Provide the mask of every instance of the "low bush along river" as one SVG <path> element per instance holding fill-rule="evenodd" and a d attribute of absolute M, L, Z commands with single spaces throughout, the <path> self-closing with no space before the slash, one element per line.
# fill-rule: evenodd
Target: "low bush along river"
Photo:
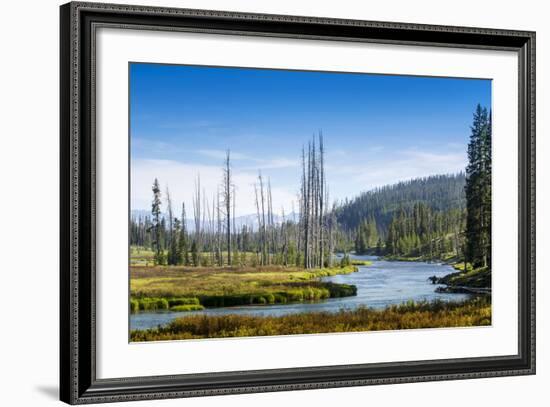
<path fill-rule="evenodd" d="M 359 271 L 351 274 L 331 276 L 322 278 L 322 280 L 353 285 L 357 286 L 357 295 L 352 297 L 334 298 L 316 302 L 309 302 L 262 306 L 248 306 L 217 308 L 206 309 L 201 311 L 181 312 L 162 311 L 152 312 L 139 312 L 130 316 L 130 326 L 131 330 L 151 328 L 166 324 L 175 318 L 195 314 L 217 315 L 234 314 L 239 314 L 269 316 L 276 316 L 294 313 L 317 312 L 335 312 L 341 309 L 352 309 L 362 306 L 377 308 L 383 308 L 392 304 L 400 304 L 409 300 L 417 301 L 438 299 L 446 301 L 461 301 L 471 297 L 467 294 L 445 293 L 435 293 L 436 286 L 427 279 L 432 276 L 441 277 L 455 271 L 451 266 L 437 263 L 380 260 L 373 256 L 350 256 L 357 260 L 369 260 L 373 263 L 368 266 L 358 266 Z"/>

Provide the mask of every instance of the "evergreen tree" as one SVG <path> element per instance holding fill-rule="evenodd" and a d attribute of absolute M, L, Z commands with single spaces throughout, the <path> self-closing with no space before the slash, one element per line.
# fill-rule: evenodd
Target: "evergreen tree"
<path fill-rule="evenodd" d="M 473 123 L 471 127 L 471 134 L 468 149 L 468 165 L 466 169 L 466 183 L 465 190 L 467 206 L 466 229 L 466 261 L 470 263 L 475 267 L 481 267 L 490 266 L 491 228 L 491 123 L 487 109 L 478 105 L 474 114 Z"/>
<path fill-rule="evenodd" d="M 425 205 L 437 211 L 447 211 L 451 209 L 464 209 L 466 205 L 464 185 L 465 185 L 465 174 L 461 172 L 453 175 L 436 175 L 423 178 L 418 178 L 407 181 L 403 181 L 393 185 L 384 186 L 370 191 L 364 192 L 352 200 L 347 199 L 339 203 L 334 212 L 339 225 L 346 231 L 353 231 L 354 236 L 356 230 L 365 219 L 374 220 L 378 232 L 382 237 L 387 237 L 389 225 L 394 217 L 403 209 L 408 211 L 419 205 Z M 425 226 L 431 220 L 419 218 Z M 375 244 L 376 238 L 370 245 Z"/>
<path fill-rule="evenodd" d="M 181 222 L 176 216 L 173 221 L 173 234 L 171 248 L 171 256 L 173 256 L 171 260 L 173 265 L 181 264 L 182 253 L 180 244 L 181 228 Z"/>
<path fill-rule="evenodd" d="M 164 264 L 164 258 L 162 249 L 161 244 L 161 228 L 162 226 L 160 217 L 161 211 L 161 192 L 158 181 L 155 177 L 152 189 L 153 193 L 152 211 L 153 225 L 153 242 L 155 254 L 154 260 L 156 264 Z"/>
<path fill-rule="evenodd" d="M 177 264 L 177 258 L 178 244 L 177 239 L 180 231 L 175 231 L 174 225 L 175 221 L 173 214 L 172 203 L 171 197 L 168 188 L 166 190 L 167 214 L 168 220 L 167 237 L 166 242 L 168 250 L 167 261 L 167 265 L 173 265 Z"/>
<path fill-rule="evenodd" d="M 178 248 L 177 263 L 187 266 L 189 265 L 189 258 L 188 239 L 186 221 L 186 216 L 185 205 L 186 204 L 182 203 L 181 226 L 179 233 L 178 244 Z"/>
<path fill-rule="evenodd" d="M 193 240 L 191 247 L 191 255 L 193 263 L 194 266 L 196 267 L 200 266 L 199 258 L 199 254 L 197 245 L 196 240 Z"/>

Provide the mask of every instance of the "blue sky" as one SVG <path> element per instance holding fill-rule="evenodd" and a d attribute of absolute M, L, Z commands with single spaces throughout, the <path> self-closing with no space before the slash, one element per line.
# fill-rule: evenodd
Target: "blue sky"
<path fill-rule="evenodd" d="M 322 130 L 325 142 L 327 175 L 331 200 L 351 198 L 363 191 L 402 180 L 435 174 L 458 172 L 466 167 L 466 149 L 473 110 L 478 103 L 491 107 L 491 80 L 380 75 L 149 64 L 131 63 L 130 67 L 131 209 L 148 209 L 151 201 L 151 183 L 157 176 L 163 188 L 169 187 L 171 195 L 178 204 L 183 200 L 190 209 L 194 178 L 199 174 L 207 196 L 212 196 L 221 180 L 221 167 L 226 149 L 231 150 L 237 195 L 237 216 L 254 213 L 252 185 L 259 171 L 271 180 L 275 210 L 291 212 L 291 200 L 295 201 L 299 183 L 299 164 L 301 148 L 315 134 Z"/>

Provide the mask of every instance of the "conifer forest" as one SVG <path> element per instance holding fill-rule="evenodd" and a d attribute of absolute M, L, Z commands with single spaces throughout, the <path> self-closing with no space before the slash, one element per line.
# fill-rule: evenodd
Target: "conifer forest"
<path fill-rule="evenodd" d="M 216 165 L 175 166 L 178 170 L 169 174 L 152 169 L 139 180 L 140 196 L 132 201 L 129 217 L 130 335 L 132 341 L 144 341 L 363 331 L 376 330 L 491 325 L 491 111 L 482 104 L 471 104 L 460 136 L 464 139 L 463 163 L 446 172 L 445 158 L 433 157 L 413 149 L 402 153 L 441 164 L 441 171 L 416 176 L 404 158 L 394 169 L 401 179 L 369 187 L 369 177 L 384 172 L 384 167 L 359 171 L 356 179 L 366 179 L 364 186 L 346 173 L 356 168 L 343 161 L 337 165 L 339 135 L 326 128 L 304 137 L 296 136 L 284 151 L 287 160 L 273 160 L 269 165 L 256 156 L 244 156 L 241 147 L 228 140 L 223 149 L 214 151 L 205 147 L 194 150 L 212 160 Z M 283 176 L 292 187 L 282 190 L 281 180 Z M 358 160 L 368 162 L 376 153 L 374 147 L 372 153 Z M 176 148 L 162 154 L 177 154 Z"/>

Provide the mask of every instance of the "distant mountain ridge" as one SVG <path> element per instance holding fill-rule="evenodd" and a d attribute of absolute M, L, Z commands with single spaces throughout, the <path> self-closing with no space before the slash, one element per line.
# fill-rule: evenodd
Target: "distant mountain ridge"
<path fill-rule="evenodd" d="M 465 173 L 437 175 L 404 181 L 363 192 L 353 199 L 342 202 L 336 209 L 336 217 L 339 223 L 344 229 L 353 230 L 365 219 L 374 218 L 380 233 L 384 236 L 395 212 L 401 208 L 410 209 L 417 203 L 423 203 L 435 210 L 445 211 L 453 208 L 464 209 L 466 205 L 464 188 L 465 184 Z M 245 225 L 258 230 L 257 214 L 250 214 L 236 217 L 235 222 L 236 229 L 240 229 Z M 143 210 L 131 210 L 131 217 L 135 220 L 147 217 L 151 218 L 151 211 Z M 193 232 L 195 228 L 194 220 L 188 218 L 186 223 L 188 231 Z M 298 221 L 299 213 L 286 215 L 287 220 L 294 218 Z M 278 224 L 282 223 L 282 217 L 274 214 L 274 222 Z M 165 213 L 160 216 L 165 217 Z"/>
<path fill-rule="evenodd" d="M 237 229 L 241 229 L 244 226 L 252 227 L 256 231 L 258 228 L 257 214 L 251 214 L 247 215 L 239 216 L 235 218 L 235 225 Z M 147 216 L 151 220 L 151 212 L 147 210 L 131 210 L 131 218 L 136 221 L 140 219 L 144 220 Z M 186 222 L 187 230 L 192 233 L 195 229 L 195 225 L 194 220 L 188 218 Z M 277 215 L 273 214 L 273 220 L 275 224 L 281 224 L 283 220 L 282 216 Z M 285 219 L 290 220 L 294 215 L 297 221 L 298 218 L 298 214 L 285 215 Z M 166 217 L 166 215 L 162 212 L 161 217 Z M 179 218 L 181 216 L 175 216 Z"/>
<path fill-rule="evenodd" d="M 417 203 L 423 203 L 435 210 L 445 211 L 453 208 L 464 209 L 466 205 L 466 199 L 464 190 L 465 182 L 465 174 L 462 172 L 457 174 L 436 175 L 399 182 L 395 184 L 385 186 L 361 193 L 360 195 L 339 205 L 336 210 L 336 216 L 340 225 L 349 230 L 355 229 L 363 219 L 374 218 L 380 233 L 385 234 L 395 212 L 401 208 L 410 209 Z"/>

